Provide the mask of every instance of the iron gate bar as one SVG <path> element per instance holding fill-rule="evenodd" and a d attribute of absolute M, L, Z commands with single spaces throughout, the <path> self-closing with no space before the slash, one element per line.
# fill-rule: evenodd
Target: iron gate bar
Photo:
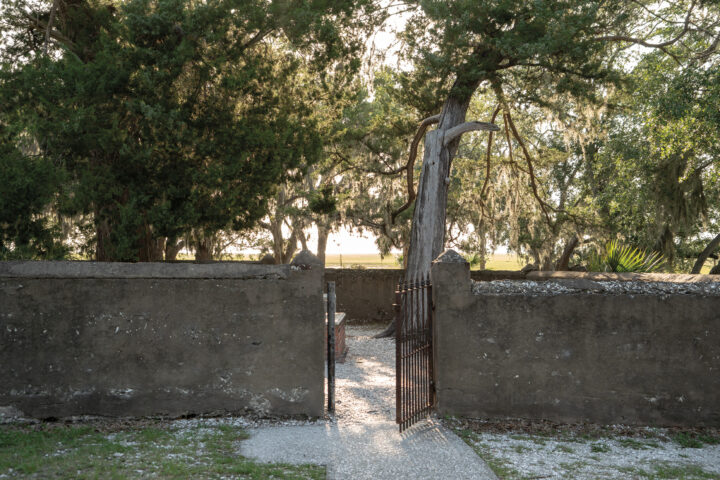
<path fill-rule="evenodd" d="M 419 279 L 399 283 L 396 290 L 396 419 L 401 432 L 422 418 L 428 415 L 434 405 L 434 390 L 432 380 L 432 293 L 429 278 L 424 275 Z"/>

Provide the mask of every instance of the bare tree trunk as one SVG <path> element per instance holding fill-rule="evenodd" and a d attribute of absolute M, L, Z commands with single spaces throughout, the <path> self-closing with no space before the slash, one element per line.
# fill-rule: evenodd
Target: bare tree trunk
<path fill-rule="evenodd" d="M 270 230 L 273 241 L 272 249 L 273 251 L 273 255 L 276 264 L 283 264 L 283 256 L 284 244 L 282 232 L 282 222 L 277 220 L 274 218 L 270 218 Z"/>
<path fill-rule="evenodd" d="M 487 244 L 487 238 L 483 227 L 480 231 L 480 245 L 481 249 L 479 255 L 480 259 L 479 264 L 479 270 L 485 270 L 486 266 L 487 258 L 486 252 Z"/>
<path fill-rule="evenodd" d="M 99 262 L 112 261 L 111 254 L 110 226 L 106 220 L 102 220 L 96 224 L 96 239 L 95 260 Z M 96 212 L 96 219 L 97 217 L 97 210 Z"/>
<path fill-rule="evenodd" d="M 166 240 L 165 247 L 165 261 L 175 261 L 179 252 L 184 246 L 184 241 L 179 241 L 174 237 L 170 237 Z"/>
<path fill-rule="evenodd" d="M 546 271 L 552 271 L 553 267 L 551 259 L 549 254 L 543 258 L 543 259 L 541 267 L 541 270 Z"/>
<path fill-rule="evenodd" d="M 156 238 L 153 236 L 153 232 L 151 226 L 147 224 L 142 225 L 138 230 L 139 243 L 138 248 L 138 258 L 139 262 L 154 262 L 163 260 L 163 254 L 165 247 L 165 237 Z"/>
<path fill-rule="evenodd" d="M 323 264 L 325 264 L 327 244 L 329 235 L 329 229 L 326 223 L 322 222 L 317 224 L 318 235 L 317 246 L 317 256 Z"/>
<path fill-rule="evenodd" d="M 691 271 L 691 274 L 699 274 L 701 271 L 704 264 L 708 257 L 712 254 L 714 250 L 720 247 L 720 234 L 718 234 L 706 247 L 701 253 L 698 257 Z"/>
<path fill-rule="evenodd" d="M 308 250 L 307 242 L 307 238 L 303 229 L 302 225 L 297 228 L 298 235 L 297 233 L 297 235 L 299 239 L 301 244 L 302 250 Z"/>
<path fill-rule="evenodd" d="M 298 236 L 297 230 L 293 229 L 292 233 L 285 247 L 282 257 L 282 264 L 288 264 L 292 259 L 294 255 L 297 250 Z"/>
<path fill-rule="evenodd" d="M 210 239 L 203 239 L 196 242 L 195 260 L 199 262 L 208 262 L 213 260 L 212 249 L 212 245 Z"/>
<path fill-rule="evenodd" d="M 577 235 L 573 235 L 573 236 L 567 243 L 560 258 L 557 261 L 555 270 L 560 271 L 569 271 L 569 261 L 574 251 L 578 245 L 579 241 Z"/>
<path fill-rule="evenodd" d="M 462 134 L 474 130 L 496 131 L 500 129 L 491 124 L 476 122 L 464 123 L 468 107 L 473 93 L 477 87 L 477 82 L 462 82 L 458 80 L 452 88 L 463 93 L 449 96 L 444 105 L 437 128 L 426 133 L 425 138 L 423 162 L 413 216 L 407 265 L 405 272 L 405 281 L 410 282 L 428 275 L 432 260 L 441 254 L 444 247 L 447 194 L 451 163 L 457 149 Z M 394 321 L 376 337 L 388 337 L 394 335 L 395 328 Z"/>

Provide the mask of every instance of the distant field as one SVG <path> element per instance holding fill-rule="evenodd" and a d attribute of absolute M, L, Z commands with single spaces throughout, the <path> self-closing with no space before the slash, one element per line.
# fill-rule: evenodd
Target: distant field
<path fill-rule="evenodd" d="M 381 258 L 379 254 L 344 254 L 341 256 L 338 254 L 326 254 L 326 267 L 359 268 L 401 268 L 401 265 L 397 263 L 395 255 L 391 255 Z M 496 254 L 491 257 L 486 266 L 488 270 L 519 270 L 527 263 L 515 255 L 509 254 Z M 257 260 L 258 255 L 242 254 L 226 255 L 222 260 Z M 707 275 L 714 264 L 708 260 L 700 273 Z M 179 260 L 194 260 L 194 256 L 180 253 L 177 258 Z M 477 266 L 473 266 L 473 271 L 480 268 Z M 73 258 L 75 259 L 88 260 L 84 258 Z M 680 273 L 687 273 L 687 271 L 677 272 Z"/>
<path fill-rule="evenodd" d="M 401 268 L 401 265 L 397 263 L 395 255 L 391 255 L 381 258 L 379 254 L 326 254 L 326 267 L 333 267 L 353 268 L 358 266 L 366 268 Z M 492 270 L 520 270 L 524 265 L 515 255 L 503 254 L 498 254 L 492 256 L 485 268 Z"/>

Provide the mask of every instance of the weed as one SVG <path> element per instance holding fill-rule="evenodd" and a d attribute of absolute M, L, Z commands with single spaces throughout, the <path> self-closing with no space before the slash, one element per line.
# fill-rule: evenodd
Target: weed
<path fill-rule="evenodd" d="M 598 443 L 591 445 L 591 449 L 590 447 L 591 452 L 596 453 L 605 453 L 610 452 L 611 448 L 606 445 Z"/>
<path fill-rule="evenodd" d="M 522 445 L 516 445 L 512 447 L 515 452 L 520 454 L 525 453 L 532 450 L 532 449 Z"/>
<path fill-rule="evenodd" d="M 565 445 L 558 445 L 555 449 L 555 451 L 558 451 L 566 453 L 574 453 L 574 449 Z"/>
<path fill-rule="evenodd" d="M 616 441 L 623 447 L 629 448 L 637 450 L 644 450 L 650 448 L 659 448 L 659 446 L 656 442 L 646 441 L 648 442 L 643 442 L 630 438 L 620 438 Z"/>
<path fill-rule="evenodd" d="M 678 433 L 672 437 L 672 440 L 684 448 L 702 448 L 704 444 L 700 439 L 686 433 Z"/>

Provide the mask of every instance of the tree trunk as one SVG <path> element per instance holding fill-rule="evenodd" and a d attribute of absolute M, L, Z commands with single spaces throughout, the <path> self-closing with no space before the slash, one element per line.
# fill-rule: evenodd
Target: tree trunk
<path fill-rule="evenodd" d="M 99 262 L 112 261 L 111 251 L 110 228 L 107 220 L 102 220 L 98 223 L 96 223 L 96 241 L 95 260 Z M 96 210 L 96 219 L 98 214 Z"/>
<path fill-rule="evenodd" d="M 714 250 L 720 247 L 720 234 L 718 234 L 706 247 L 701 253 L 698 257 L 692 269 L 691 274 L 699 274 L 701 271 L 704 264 L 708 257 L 712 254 Z"/>
<path fill-rule="evenodd" d="M 200 262 L 209 262 L 213 260 L 212 249 L 212 245 L 208 239 L 203 239 L 196 242 L 195 261 Z"/>
<path fill-rule="evenodd" d="M 289 264 L 297 250 L 298 236 L 297 230 L 293 229 L 290 237 L 287 242 L 285 249 L 282 255 L 282 264 Z"/>
<path fill-rule="evenodd" d="M 166 239 L 164 237 L 156 238 L 153 235 L 152 228 L 146 224 L 138 230 L 139 243 L 138 254 L 138 262 L 155 262 L 163 260 L 163 254 L 165 247 L 165 243 Z"/>
<path fill-rule="evenodd" d="M 307 237 L 304 230 L 304 224 L 301 222 L 294 222 L 293 228 L 297 233 L 296 235 L 301 245 L 301 250 L 309 250 L 307 244 Z"/>
<path fill-rule="evenodd" d="M 184 245 L 184 241 L 179 241 L 174 237 L 170 237 L 166 240 L 165 247 L 165 261 L 175 261 L 178 254 Z"/>
<path fill-rule="evenodd" d="M 569 261 L 571 257 L 579 242 L 578 236 L 574 235 L 573 236 L 566 245 L 561 256 L 557 261 L 555 271 L 569 271 Z"/>
<path fill-rule="evenodd" d="M 319 258 L 323 265 L 325 264 L 327 244 L 328 239 L 329 235 L 329 229 L 327 225 L 323 222 L 317 224 L 318 235 L 317 246 L 317 257 Z"/>
<path fill-rule="evenodd" d="M 479 269 L 484 271 L 486 267 L 487 257 L 486 253 L 487 251 L 487 238 L 483 227 L 480 231 L 480 236 Z"/>
<path fill-rule="evenodd" d="M 489 130 L 497 130 L 477 121 L 470 124 L 464 122 L 471 98 L 479 82 L 463 82 L 457 80 L 453 89 L 462 93 L 449 96 L 444 105 L 437 129 L 426 132 L 424 147 L 423 162 L 414 209 L 409 249 L 404 278 L 407 283 L 429 275 L 431 263 L 443 251 L 445 238 L 445 228 L 447 196 L 451 163 L 456 152 L 462 133 L 476 129 Z M 393 336 L 395 331 L 395 319 L 377 338 Z"/>

